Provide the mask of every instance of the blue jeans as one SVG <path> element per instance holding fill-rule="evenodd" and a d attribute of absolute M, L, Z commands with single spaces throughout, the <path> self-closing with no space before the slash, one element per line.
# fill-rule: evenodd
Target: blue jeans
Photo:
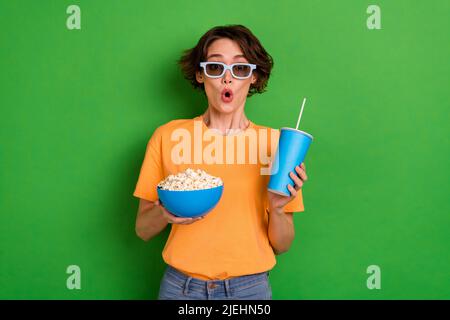
<path fill-rule="evenodd" d="M 207 281 L 191 277 L 170 266 L 168 266 L 161 281 L 158 300 L 242 300 L 271 300 L 272 296 L 271 287 L 269 281 L 269 272 L 265 272 L 256 274 L 242 276 L 224 280 L 209 280 Z"/>

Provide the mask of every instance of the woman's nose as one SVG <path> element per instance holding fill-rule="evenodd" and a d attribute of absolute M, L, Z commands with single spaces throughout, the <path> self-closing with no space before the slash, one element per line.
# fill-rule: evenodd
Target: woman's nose
<path fill-rule="evenodd" d="M 226 85 L 227 84 L 231 83 L 232 79 L 232 76 L 230 70 L 226 70 L 226 71 L 223 77 L 223 81 Z"/>

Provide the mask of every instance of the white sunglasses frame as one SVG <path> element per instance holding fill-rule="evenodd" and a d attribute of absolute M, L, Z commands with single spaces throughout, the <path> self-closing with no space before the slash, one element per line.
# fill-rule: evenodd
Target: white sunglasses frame
<path fill-rule="evenodd" d="M 242 63 L 235 63 L 230 65 L 224 64 L 226 63 L 218 62 L 211 61 L 209 62 L 200 62 L 200 67 L 202 67 L 205 75 L 210 78 L 220 78 L 224 76 L 226 72 L 226 70 L 230 70 L 231 75 L 235 78 L 241 80 L 247 79 L 251 77 L 253 73 L 253 70 L 255 70 L 257 66 L 254 64 L 246 63 L 240 62 Z M 234 74 L 232 68 L 236 65 L 243 65 L 250 66 L 251 70 L 248 76 L 246 77 L 241 77 L 237 76 Z M 209 64 L 219 64 L 223 66 L 224 67 L 223 71 L 221 75 L 215 76 L 208 75 L 206 71 L 206 66 Z"/>

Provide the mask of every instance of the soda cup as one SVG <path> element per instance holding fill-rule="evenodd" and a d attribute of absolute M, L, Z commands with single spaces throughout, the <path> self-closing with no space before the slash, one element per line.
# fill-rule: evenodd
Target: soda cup
<path fill-rule="evenodd" d="M 289 174 L 292 170 L 296 175 L 295 167 L 303 162 L 305 158 L 310 145 L 313 139 L 312 135 L 303 131 L 286 127 L 280 129 L 280 135 L 277 149 L 275 159 L 272 164 L 270 180 L 269 179 L 268 190 L 274 193 L 286 196 L 291 196 L 290 192 L 286 185 L 290 184 L 293 188 L 295 185 L 294 181 L 290 178 Z"/>

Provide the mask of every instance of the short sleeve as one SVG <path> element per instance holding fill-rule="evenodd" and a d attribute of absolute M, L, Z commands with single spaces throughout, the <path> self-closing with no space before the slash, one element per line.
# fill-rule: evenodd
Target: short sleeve
<path fill-rule="evenodd" d="M 287 212 L 300 212 L 304 211 L 303 197 L 302 193 L 302 189 L 299 189 L 297 192 L 297 196 L 290 202 L 284 207 L 284 211 Z"/>
<path fill-rule="evenodd" d="M 159 198 L 156 189 L 159 182 L 164 179 L 163 177 L 161 144 L 162 138 L 159 127 L 157 128 L 150 139 L 147 145 L 145 154 L 136 186 L 133 195 L 136 197 L 151 201 L 155 201 Z"/>
<path fill-rule="evenodd" d="M 304 210 L 303 198 L 302 193 L 302 189 L 301 189 L 297 191 L 297 196 L 290 202 L 283 207 L 283 210 L 286 212 L 303 212 Z M 268 203 L 266 203 L 266 208 L 268 211 Z"/>

